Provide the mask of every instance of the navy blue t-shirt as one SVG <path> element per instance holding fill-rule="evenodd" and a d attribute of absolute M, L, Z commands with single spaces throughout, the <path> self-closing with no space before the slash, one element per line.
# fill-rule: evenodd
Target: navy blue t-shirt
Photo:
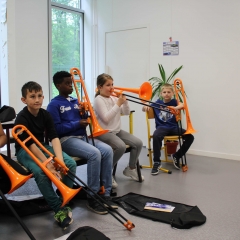
<path fill-rule="evenodd" d="M 158 110 L 160 109 L 153 108 L 155 116 L 155 120 L 156 128 L 162 127 L 167 128 L 176 128 L 177 126 L 177 124 L 176 119 L 174 114 L 164 111 Z M 174 107 L 178 105 L 176 99 L 173 99 L 167 103 L 165 103 L 161 100 L 159 98 L 156 102 L 151 104 L 151 106 L 155 106 L 164 110 L 164 109 L 168 110 L 168 108 L 163 106 L 161 106 L 157 105 L 160 104 L 168 106 L 174 106 Z M 158 104 L 156 104 L 154 103 L 158 103 Z"/>

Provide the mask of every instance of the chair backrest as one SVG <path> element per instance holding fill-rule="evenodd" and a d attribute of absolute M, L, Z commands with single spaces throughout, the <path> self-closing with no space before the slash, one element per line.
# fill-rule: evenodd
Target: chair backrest
<path fill-rule="evenodd" d="M 151 148 L 151 144 L 149 140 L 151 138 L 152 138 L 151 132 L 151 128 L 150 119 L 154 119 L 155 118 L 154 116 L 154 112 L 153 108 L 150 107 L 148 112 L 147 110 L 146 113 L 146 121 L 147 125 L 148 141 L 148 147 Z"/>
<path fill-rule="evenodd" d="M 153 119 L 154 117 L 154 112 L 153 108 L 150 107 L 149 111 L 146 112 L 148 120 L 149 119 Z"/>

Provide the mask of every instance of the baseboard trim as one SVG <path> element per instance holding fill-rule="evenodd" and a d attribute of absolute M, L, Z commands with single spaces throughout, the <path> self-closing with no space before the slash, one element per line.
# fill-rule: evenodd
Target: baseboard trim
<path fill-rule="evenodd" d="M 189 149 L 187 153 L 188 154 L 203 156 L 218 158 L 231 160 L 235 160 L 240 161 L 240 155 L 230 154 L 216 152 L 204 151 L 192 149 Z"/>

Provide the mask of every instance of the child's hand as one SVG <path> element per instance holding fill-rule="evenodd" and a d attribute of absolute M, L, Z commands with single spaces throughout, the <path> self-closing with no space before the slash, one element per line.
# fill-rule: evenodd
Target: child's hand
<path fill-rule="evenodd" d="M 46 165 L 46 166 L 51 173 L 57 177 L 57 178 L 62 179 L 61 174 L 57 171 L 56 170 L 51 162 Z"/>
<path fill-rule="evenodd" d="M 81 119 L 79 122 L 81 127 L 87 127 L 89 123 L 87 119 Z"/>
<path fill-rule="evenodd" d="M 78 105 L 79 109 L 80 115 L 84 115 L 88 109 L 88 107 L 86 102 L 83 102 Z"/>
<path fill-rule="evenodd" d="M 176 107 L 170 106 L 168 106 L 169 111 L 173 114 L 176 115 L 180 112 L 179 111 Z"/>
<path fill-rule="evenodd" d="M 120 94 L 118 98 L 117 105 L 120 107 L 126 100 L 126 96 L 121 94 Z"/>
<path fill-rule="evenodd" d="M 149 106 L 143 106 L 142 111 L 147 112 L 151 109 L 150 108 Z"/>

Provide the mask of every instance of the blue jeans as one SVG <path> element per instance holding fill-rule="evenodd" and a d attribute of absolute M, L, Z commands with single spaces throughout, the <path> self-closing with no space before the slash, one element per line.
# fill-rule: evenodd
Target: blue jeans
<path fill-rule="evenodd" d="M 54 210 L 56 214 L 59 210 L 62 204 L 62 198 L 57 196 L 53 188 L 52 183 L 48 177 L 23 148 L 22 148 L 18 151 L 17 156 L 17 158 L 19 162 L 23 165 L 30 171 L 33 173 L 35 180 L 40 191 L 50 207 Z M 63 159 L 66 165 L 72 173 L 76 174 L 76 162 L 69 156 L 65 153 L 63 151 Z M 66 176 L 63 176 L 62 181 L 64 184 L 71 188 L 73 187 L 73 183 L 71 179 Z M 45 148 L 51 152 L 53 154 L 55 154 L 52 147 L 48 146 L 50 145 L 43 144 Z"/>
<path fill-rule="evenodd" d="M 112 148 L 108 145 L 94 138 L 95 147 L 93 146 L 91 137 L 89 139 L 89 143 L 87 143 L 86 138 L 71 137 L 66 140 L 62 143 L 62 150 L 71 156 L 87 159 L 87 180 L 88 186 L 94 191 L 92 192 L 98 193 L 100 186 L 100 178 L 105 190 L 105 196 L 110 196 L 112 185 L 112 165 L 113 153 Z M 90 191 L 89 194 L 94 195 Z"/>

